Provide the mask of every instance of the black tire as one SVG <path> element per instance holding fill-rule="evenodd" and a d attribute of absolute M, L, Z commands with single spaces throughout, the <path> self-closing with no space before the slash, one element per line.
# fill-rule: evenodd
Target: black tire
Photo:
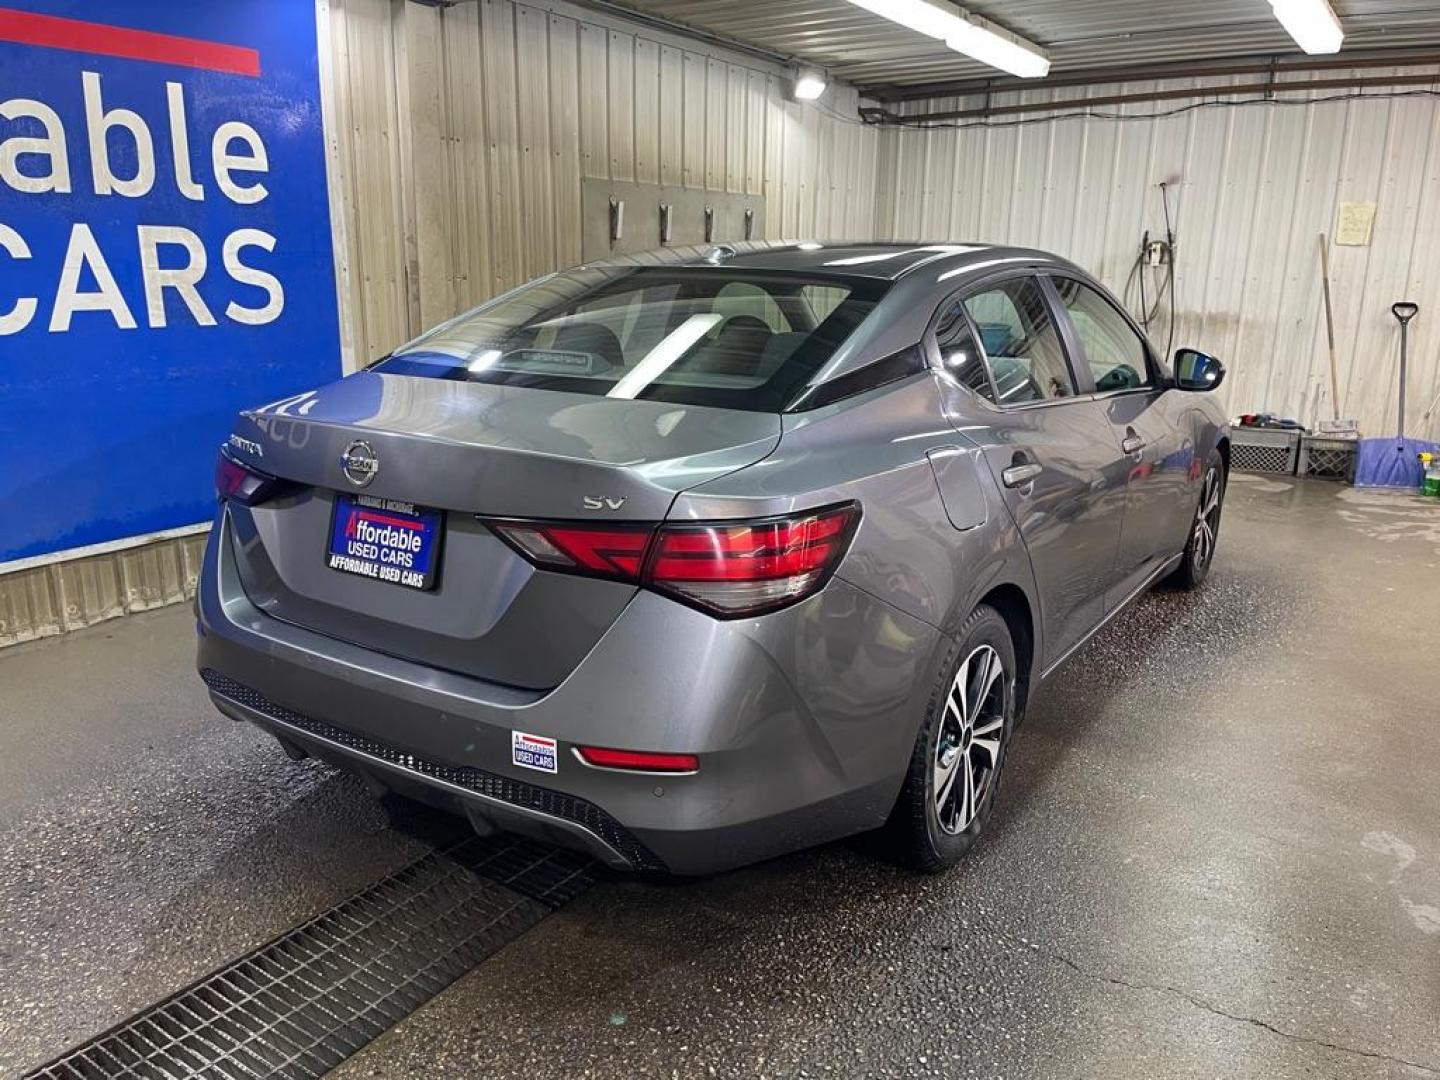
<path fill-rule="evenodd" d="M 889 850 L 906 865 L 920 872 L 937 873 L 955 865 L 973 846 L 989 820 L 1014 727 L 1016 666 L 1014 650 L 1007 624 L 995 609 L 982 604 L 969 616 L 943 666 L 942 674 L 929 699 L 925 720 L 918 734 L 904 784 L 886 827 Z M 980 708 L 966 708 L 971 714 L 968 727 L 955 711 L 951 700 L 963 667 L 967 668 L 967 697 L 979 698 Z M 949 753 L 954 764 L 946 800 L 937 800 L 936 784 L 944 753 Z M 986 690 L 980 687 L 979 664 L 993 656 L 1002 668 Z M 960 803 L 967 789 L 956 787 L 968 774 L 974 794 L 968 813 Z M 986 768 L 991 756 L 991 730 L 995 733 L 992 765 Z"/>
<path fill-rule="evenodd" d="M 1195 516 L 1191 520 L 1189 534 L 1180 565 L 1170 576 L 1169 582 L 1177 588 L 1187 591 L 1197 589 L 1207 578 L 1214 558 L 1227 479 L 1223 458 L 1218 449 L 1211 451 L 1202 480 Z"/>

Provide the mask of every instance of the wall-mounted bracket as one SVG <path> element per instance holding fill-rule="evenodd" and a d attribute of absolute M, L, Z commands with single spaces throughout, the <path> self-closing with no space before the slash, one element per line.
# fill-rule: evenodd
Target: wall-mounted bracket
<path fill-rule="evenodd" d="M 609 201 L 610 212 L 609 217 L 609 238 L 612 246 L 623 239 L 624 201 L 613 197 Z"/>

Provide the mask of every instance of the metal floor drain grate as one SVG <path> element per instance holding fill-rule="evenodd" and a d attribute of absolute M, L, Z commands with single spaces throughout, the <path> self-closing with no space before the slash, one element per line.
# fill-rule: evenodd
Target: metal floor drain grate
<path fill-rule="evenodd" d="M 46 1080 L 93 1080 L 97 1078 L 300 1078 L 321 1076 L 590 884 L 592 862 L 583 856 L 511 836 L 470 838 L 448 851 L 431 853 L 313 919 L 27 1075 Z"/>

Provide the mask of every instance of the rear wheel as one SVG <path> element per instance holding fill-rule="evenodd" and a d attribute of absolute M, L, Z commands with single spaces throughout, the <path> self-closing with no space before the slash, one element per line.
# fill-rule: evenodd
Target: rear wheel
<path fill-rule="evenodd" d="M 1217 540 L 1226 481 L 1223 458 L 1218 450 L 1212 450 L 1203 476 L 1196 514 L 1192 520 L 1190 533 L 1181 563 L 1170 579 L 1179 589 L 1190 590 L 1197 588 L 1207 577 L 1212 563 Z"/>
<path fill-rule="evenodd" d="M 972 847 L 988 821 L 997 792 L 1014 720 L 1015 656 L 1007 625 L 996 610 L 982 604 L 967 620 L 930 699 L 926 720 L 918 735 L 903 788 L 887 826 L 894 852 L 908 865 L 919 871 L 935 873 L 954 865 Z"/>

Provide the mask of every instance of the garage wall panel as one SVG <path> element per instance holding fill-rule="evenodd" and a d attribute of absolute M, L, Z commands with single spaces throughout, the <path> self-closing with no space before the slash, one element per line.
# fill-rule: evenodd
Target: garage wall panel
<path fill-rule="evenodd" d="M 405 237 L 394 79 L 396 49 L 390 0 L 351 0 L 331 7 L 331 24 L 334 78 L 347 92 L 333 94 L 341 137 L 342 179 L 350 251 L 356 355 L 363 361 L 373 357 L 371 342 L 402 340 L 411 319 L 406 283 L 404 248 Z"/>
<path fill-rule="evenodd" d="M 185 600 L 193 596 L 207 536 L 202 532 L 136 545 L 127 549 L 15 570 L 0 575 L 0 648 L 88 626 L 111 618 Z"/>
<path fill-rule="evenodd" d="M 381 355 L 434 322 L 537 275 L 580 260 L 580 182 L 586 177 L 764 196 L 769 235 L 869 238 L 875 227 L 875 178 L 879 133 L 854 119 L 857 98 L 852 88 L 835 86 L 820 107 L 789 101 L 788 73 L 777 66 L 553 0 L 483 0 L 440 9 L 398 0 L 333 0 L 331 28 L 341 180 L 350 245 L 353 329 L 358 363 Z"/>
<path fill-rule="evenodd" d="M 1369 246 L 1330 248 L 1343 415 L 1356 417 L 1367 435 L 1389 434 L 1396 422 L 1398 332 L 1388 307 L 1397 299 L 1415 299 L 1423 312 L 1412 325 L 1408 395 L 1410 433 L 1440 438 L 1440 416 L 1424 424 L 1420 413 L 1440 389 L 1440 102 L 1433 96 L 1368 97 L 1363 100 L 1321 100 L 1328 92 L 1308 91 L 1300 104 L 1232 106 L 1194 99 L 1105 107 L 1135 119 L 1029 117 L 1007 126 L 885 130 L 880 139 L 875 230 L 882 235 L 1028 244 L 1059 252 L 1096 273 L 1138 313 L 1141 305 L 1133 269 L 1143 232 L 1163 237 L 1165 224 L 1159 184 L 1167 180 L 1177 239 L 1175 344 L 1191 344 L 1223 357 L 1231 373 L 1223 392 L 1231 412 L 1269 410 L 1311 422 L 1332 415 L 1322 305 L 1317 234 L 1332 234 L 1341 202 L 1376 202 L 1375 230 Z M 995 95 L 995 106 L 1020 101 L 1071 101 L 1156 88 L 1148 83 Z M 976 98 L 907 105 L 911 113 L 977 107 Z M 1168 333 L 1168 308 L 1163 304 L 1151 334 L 1163 349 Z"/>

